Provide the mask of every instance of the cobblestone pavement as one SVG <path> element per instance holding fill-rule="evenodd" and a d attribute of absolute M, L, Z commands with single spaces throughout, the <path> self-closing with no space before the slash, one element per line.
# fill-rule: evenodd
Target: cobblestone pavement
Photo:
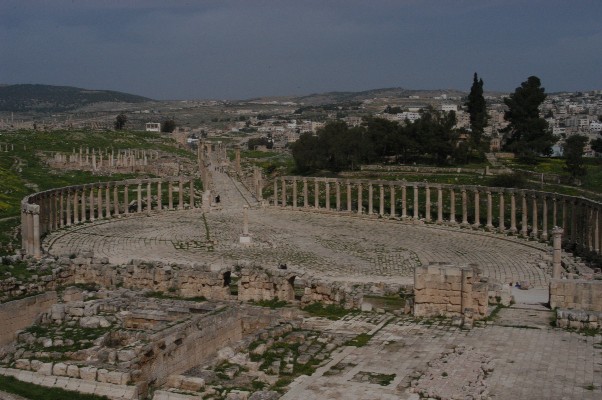
<path fill-rule="evenodd" d="M 377 325 L 366 323 L 367 316 L 363 314 L 341 321 L 326 323 L 322 320 L 308 323 L 308 328 L 317 327 L 324 330 L 346 334 L 350 332 L 374 334 L 365 347 L 344 347 L 332 355 L 331 360 L 310 377 L 305 376 L 297 379 L 282 399 L 351 399 L 355 400 L 382 399 L 419 399 L 416 389 L 427 390 L 432 396 L 441 395 L 445 398 L 464 398 L 470 391 L 467 382 L 475 382 L 476 391 L 481 394 L 472 398 L 512 399 L 602 399 L 602 336 L 587 336 L 546 326 L 526 328 L 522 323 L 523 316 L 505 316 L 499 324 L 465 330 L 452 326 L 445 320 L 415 320 L 409 317 L 386 318 Z M 371 382 L 367 377 L 387 376 L 395 375 L 389 382 Z M 453 363 L 446 363 L 453 354 Z"/>
<path fill-rule="evenodd" d="M 489 233 L 458 228 L 338 214 L 316 213 L 270 207 L 260 208 L 241 185 L 222 173 L 214 172 L 214 181 L 222 202 L 205 214 L 199 209 L 138 215 L 82 224 L 54 232 L 44 240 L 44 247 L 54 254 L 69 254 L 91 249 L 97 257 L 109 257 L 111 262 L 122 263 L 135 258 L 160 261 L 233 265 L 239 262 L 251 262 L 267 267 L 275 267 L 284 263 L 291 269 L 340 280 L 390 281 L 400 283 L 412 283 L 414 266 L 441 261 L 463 264 L 476 263 L 483 269 L 484 274 L 504 282 L 527 280 L 536 287 L 545 287 L 549 272 L 542 261 L 549 258 L 549 247 L 542 244 Z M 242 229 L 242 208 L 250 204 L 249 223 L 253 243 L 248 247 L 238 244 Z"/>

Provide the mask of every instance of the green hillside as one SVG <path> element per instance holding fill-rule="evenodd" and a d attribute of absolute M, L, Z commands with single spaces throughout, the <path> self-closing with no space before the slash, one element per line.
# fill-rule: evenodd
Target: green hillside
<path fill-rule="evenodd" d="M 39 111 L 54 112 L 74 109 L 94 103 L 105 102 L 116 102 L 137 103 L 151 101 L 151 99 L 140 96 L 115 91 L 101 90 L 89 90 L 80 88 L 65 86 L 56 86 L 36 84 L 19 84 L 15 85 L 10 85 L 0 86 L 0 111 L 13 111 L 17 112 L 30 111 Z"/>

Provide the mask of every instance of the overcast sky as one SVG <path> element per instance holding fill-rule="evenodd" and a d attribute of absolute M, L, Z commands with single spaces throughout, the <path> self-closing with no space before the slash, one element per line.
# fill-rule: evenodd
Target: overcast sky
<path fill-rule="evenodd" d="M 355 91 L 388 87 L 415 89 L 469 89 L 473 72 L 478 72 L 485 82 L 485 90 L 511 91 L 530 75 L 539 76 L 547 92 L 602 89 L 602 0 L 406 0 L 389 1 L 321 0 L 234 0 L 230 1 L 126 0 L 0 0 L 0 83 L 38 83 L 124 91 L 157 99 L 242 99 L 272 95 L 295 95 L 329 91 Z"/>

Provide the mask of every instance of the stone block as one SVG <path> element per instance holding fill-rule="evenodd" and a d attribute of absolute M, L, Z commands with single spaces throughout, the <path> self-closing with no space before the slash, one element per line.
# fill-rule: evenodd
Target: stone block
<path fill-rule="evenodd" d="M 196 377 L 191 377 L 185 376 L 182 380 L 180 388 L 183 390 L 195 391 L 199 391 L 200 390 L 205 386 L 205 382 L 204 379 Z"/>
<path fill-rule="evenodd" d="M 67 374 L 67 365 L 63 363 L 56 363 L 53 367 L 52 371 L 52 375 L 59 376 L 66 376 Z"/>
<path fill-rule="evenodd" d="M 15 362 L 15 368 L 23 370 L 30 370 L 31 368 L 31 363 L 29 359 L 17 359 Z"/>
<path fill-rule="evenodd" d="M 67 376 L 75 378 L 80 378 L 80 370 L 78 366 L 72 364 L 67 367 Z"/>
<path fill-rule="evenodd" d="M 80 378 L 83 380 L 90 381 L 96 381 L 97 375 L 97 370 L 99 370 L 95 367 L 91 367 L 87 366 L 89 367 L 81 367 L 79 370 L 80 374 Z"/>
<path fill-rule="evenodd" d="M 97 378 L 96 378 L 98 382 L 107 382 L 108 372 L 108 370 L 104 369 L 98 369 L 97 372 Z"/>
<path fill-rule="evenodd" d="M 48 375 L 48 376 L 52 375 L 53 367 L 53 363 L 51 362 L 47 363 L 42 363 L 39 368 L 37 372 L 42 375 Z"/>

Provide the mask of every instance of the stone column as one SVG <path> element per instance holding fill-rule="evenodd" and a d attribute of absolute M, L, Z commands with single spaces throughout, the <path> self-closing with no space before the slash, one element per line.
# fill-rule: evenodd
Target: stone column
<path fill-rule="evenodd" d="M 350 212 L 352 211 L 352 196 L 351 185 L 350 181 L 347 181 L 346 183 L 347 201 L 347 211 Z"/>
<path fill-rule="evenodd" d="M 86 222 L 86 197 L 86 191 L 85 187 L 82 187 L 81 196 L 81 222 Z"/>
<path fill-rule="evenodd" d="M 67 189 L 67 196 L 66 203 L 67 201 L 66 208 L 66 226 L 71 226 L 72 224 L 72 218 L 71 207 L 72 201 L 71 190 Z"/>
<path fill-rule="evenodd" d="M 553 196 L 552 199 L 553 204 L 552 215 L 552 227 L 556 227 L 557 225 L 557 200 L 556 196 Z"/>
<path fill-rule="evenodd" d="M 140 183 L 138 183 L 137 202 L 137 212 L 140 213 L 142 212 L 142 184 Z"/>
<path fill-rule="evenodd" d="M 60 225 L 59 222 L 59 199 L 57 195 L 56 191 L 55 191 L 52 196 L 53 223 L 52 228 L 54 230 L 58 229 Z"/>
<path fill-rule="evenodd" d="M 191 177 L 189 183 L 189 205 L 190 209 L 192 209 L 196 208 L 195 206 L 195 202 L 194 183 L 194 179 L 195 178 Z M 160 210 L 160 204 L 158 204 L 159 208 Z"/>
<path fill-rule="evenodd" d="M 79 193 L 78 189 L 74 189 L 73 200 L 73 215 L 74 219 L 73 223 L 78 225 L 79 221 L 79 215 L 78 211 L 79 203 Z"/>
<path fill-rule="evenodd" d="M 117 184 L 115 184 L 113 188 L 113 204 L 114 216 L 118 217 L 120 216 L 119 203 L 119 193 Z"/>
<path fill-rule="evenodd" d="M 492 216 L 493 218 L 493 209 L 492 211 L 493 206 L 492 199 L 492 195 L 491 190 L 488 189 L 486 192 L 487 198 L 487 222 L 486 227 L 489 231 L 494 229 Z"/>
<path fill-rule="evenodd" d="M 309 205 L 308 200 L 308 182 L 306 178 L 303 178 L 303 206 L 304 208 L 308 208 Z"/>
<path fill-rule="evenodd" d="M 413 210 L 413 218 L 416 220 L 420 219 L 419 218 L 419 199 L 418 186 L 416 185 L 413 186 L 414 191 L 414 195 Z"/>
<path fill-rule="evenodd" d="M 326 202 L 325 204 L 326 210 L 330 210 L 330 183 L 329 181 L 325 181 L 325 192 Z"/>
<path fill-rule="evenodd" d="M 58 227 L 63 228 L 65 225 L 64 206 L 64 193 L 61 189 L 59 199 L 59 222 Z"/>
<path fill-rule="evenodd" d="M 510 231 L 513 235 L 517 232 L 516 219 L 516 197 L 515 192 L 513 189 L 510 193 L 511 199 L 511 222 Z"/>
<path fill-rule="evenodd" d="M 499 232 L 501 233 L 505 232 L 505 217 L 504 192 L 505 191 L 501 190 L 498 192 L 499 196 L 499 222 L 498 220 L 499 228 Z"/>
<path fill-rule="evenodd" d="M 41 258 L 41 254 L 40 231 L 40 226 L 39 217 L 40 209 L 39 205 L 31 205 L 32 211 L 32 220 L 33 242 L 33 256 L 37 259 Z"/>
<path fill-rule="evenodd" d="M 553 268 L 552 279 L 561 279 L 562 266 L 561 262 L 562 248 L 561 246 L 562 240 L 563 229 L 558 227 L 554 227 L 552 231 L 553 241 Z"/>
<path fill-rule="evenodd" d="M 97 218 L 102 220 L 103 216 L 103 200 L 102 187 L 100 183 L 97 188 Z"/>
<path fill-rule="evenodd" d="M 541 238 L 545 241 L 549 240 L 548 239 L 548 211 L 547 200 L 547 196 L 544 194 L 542 197 L 542 227 Z"/>
<path fill-rule="evenodd" d="M 278 183 L 277 178 L 274 178 L 273 191 L 273 204 L 274 206 L 278 206 Z"/>
<path fill-rule="evenodd" d="M 381 183 L 379 186 L 380 192 L 379 214 L 381 217 L 384 216 L 384 187 Z"/>
<path fill-rule="evenodd" d="M 368 186 L 368 215 L 372 215 L 373 211 L 373 187 L 372 183 L 369 183 Z"/>
<path fill-rule="evenodd" d="M 402 186 L 402 216 L 401 214 L 402 219 L 406 219 L 407 217 L 407 188 L 405 184 L 403 185 Z"/>
<path fill-rule="evenodd" d="M 26 205 L 23 201 L 21 204 L 21 249 L 27 253 L 28 249 L 28 244 L 27 246 L 28 241 L 28 237 L 27 214 L 27 209 Z"/>
<path fill-rule="evenodd" d="M 292 205 L 293 209 L 297 209 L 298 200 L 297 195 L 297 179 L 295 178 L 293 178 L 293 183 L 292 194 L 293 198 Z"/>
<path fill-rule="evenodd" d="M 473 223 L 474 228 L 476 228 L 480 227 L 480 194 L 478 189 L 474 189 L 474 203 L 475 201 L 474 208 L 475 215 L 474 218 L 474 225 Z"/>
<path fill-rule="evenodd" d="M 159 211 L 162 211 L 163 208 L 162 203 L 162 183 L 163 182 L 159 181 L 157 183 L 157 208 L 155 208 Z"/>
<path fill-rule="evenodd" d="M 455 217 L 456 212 L 455 191 L 455 190 L 452 186 L 449 191 L 450 199 L 450 215 L 449 220 L 450 224 L 456 224 L 456 215 Z"/>
<path fill-rule="evenodd" d="M 532 232 L 531 234 L 533 238 L 537 238 L 538 236 L 538 209 L 537 198 L 536 194 L 531 194 L 532 200 Z"/>
<path fill-rule="evenodd" d="M 168 208 L 169 210 L 173 210 L 174 209 L 173 204 L 173 183 L 170 179 L 168 182 L 167 180 L 168 188 Z M 207 190 L 207 188 L 204 189 Z"/>
<path fill-rule="evenodd" d="M 362 190 L 362 183 L 358 183 L 357 186 L 357 190 L 358 208 L 357 213 L 361 215 L 363 211 L 363 207 Z"/>
<path fill-rule="evenodd" d="M 522 219 L 521 234 L 525 237 L 527 236 L 528 232 L 528 218 L 527 207 L 528 209 L 527 198 L 525 191 L 521 192 L 522 202 Z"/>
<path fill-rule="evenodd" d="M 441 186 L 437 186 L 437 223 L 442 225 L 443 221 L 443 195 L 442 188 Z"/>
<path fill-rule="evenodd" d="M 337 181 L 335 181 L 335 187 L 336 205 L 336 210 L 339 211 L 341 210 L 341 198 L 340 183 L 337 179 Z"/>
<path fill-rule="evenodd" d="M 315 209 L 319 209 L 320 208 L 319 191 L 319 182 L 317 178 L 314 178 L 314 205 Z"/>
<path fill-rule="evenodd" d="M 391 218 L 395 218 L 396 214 L 395 203 L 396 202 L 395 195 L 395 185 L 391 184 L 390 186 L 389 184 L 390 196 L 390 216 Z"/>
<path fill-rule="evenodd" d="M 146 211 L 147 211 L 147 215 L 150 215 L 152 210 L 152 190 L 151 183 L 149 180 L 147 183 L 146 193 L 147 191 L 147 201 L 146 199 L 147 204 Z M 183 197 L 183 192 L 182 195 Z"/>
<path fill-rule="evenodd" d="M 111 209 L 110 190 L 110 186 L 111 185 L 107 184 L 105 194 L 105 200 L 106 218 L 110 218 L 111 216 Z"/>
<path fill-rule="evenodd" d="M 281 205 L 282 207 L 286 207 L 287 203 L 286 194 L 286 181 L 284 177 L 282 177 L 281 180 Z"/>
<path fill-rule="evenodd" d="M 184 208 L 184 194 L 183 179 L 181 176 L 178 183 L 179 184 L 178 209 L 179 210 L 183 210 Z"/>
<path fill-rule="evenodd" d="M 92 223 L 95 219 L 95 212 L 94 203 L 95 197 L 94 186 L 91 186 L 89 192 L 89 219 Z"/>
<path fill-rule="evenodd" d="M 431 203 L 430 186 L 426 184 L 425 191 L 425 221 L 427 222 L 431 222 Z"/>
<path fill-rule="evenodd" d="M 461 188 L 462 206 L 462 215 L 463 213 L 462 220 L 462 225 L 467 226 L 469 225 L 468 220 L 468 211 L 467 196 L 467 192 L 465 188 Z"/>

